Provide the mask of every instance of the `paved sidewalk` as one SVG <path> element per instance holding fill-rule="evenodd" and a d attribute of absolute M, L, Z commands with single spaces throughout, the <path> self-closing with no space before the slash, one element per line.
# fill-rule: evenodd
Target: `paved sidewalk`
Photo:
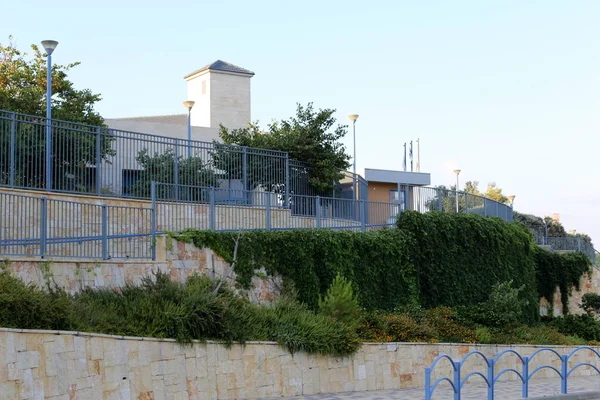
<path fill-rule="evenodd" d="M 424 388 L 406 389 L 383 391 L 360 392 L 337 394 L 328 394 L 299 397 L 291 397 L 286 399 L 329 400 L 342 400 L 346 399 L 365 400 L 415 400 L 424 399 Z M 531 381 L 529 387 L 529 397 L 555 396 L 560 394 L 560 379 L 540 379 Z M 600 390 L 600 376 L 594 375 L 583 377 L 569 377 L 568 393 L 596 392 Z M 520 381 L 502 381 L 495 384 L 495 400 L 513 400 L 522 399 Z M 487 388 L 485 384 L 473 383 L 464 386 L 461 392 L 461 400 L 487 400 Z M 442 384 L 435 391 L 432 397 L 433 400 L 453 400 L 453 393 L 448 384 Z"/>

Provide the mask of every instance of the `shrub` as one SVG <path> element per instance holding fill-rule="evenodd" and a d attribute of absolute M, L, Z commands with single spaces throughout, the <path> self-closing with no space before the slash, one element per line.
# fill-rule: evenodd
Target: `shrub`
<path fill-rule="evenodd" d="M 586 313 L 591 314 L 597 314 L 600 310 L 600 295 L 593 293 L 587 293 L 582 296 L 582 303 L 580 306 Z"/>
<path fill-rule="evenodd" d="M 361 339 L 373 342 L 425 342 L 432 341 L 436 336 L 436 332 L 426 325 L 419 322 L 407 314 L 372 312 L 365 317 L 358 330 Z"/>
<path fill-rule="evenodd" d="M 424 315 L 426 325 L 436 332 L 436 336 L 439 341 L 457 343 L 476 343 L 476 335 L 474 331 L 458 322 L 457 314 L 450 307 L 437 307 L 437 308 L 426 311 Z"/>
<path fill-rule="evenodd" d="M 319 298 L 319 309 L 321 314 L 326 315 L 341 322 L 350 327 L 355 328 L 360 323 L 361 309 L 357 297 L 354 295 L 351 283 L 338 273 L 328 289 L 325 297 Z"/>
<path fill-rule="evenodd" d="M 559 317 L 546 317 L 543 319 L 547 325 L 555 328 L 564 335 L 575 336 L 590 341 L 600 341 L 600 322 L 592 316 L 587 314 L 583 314 L 581 315 L 567 315 Z"/>

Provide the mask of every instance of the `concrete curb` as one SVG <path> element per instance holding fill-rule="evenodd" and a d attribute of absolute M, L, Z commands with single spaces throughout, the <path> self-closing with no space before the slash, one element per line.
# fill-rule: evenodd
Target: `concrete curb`
<path fill-rule="evenodd" d="M 559 395 L 553 395 L 537 397 L 530 397 L 529 400 L 542 400 L 540 399 L 549 400 L 600 400 L 600 392 L 586 392 L 582 393 L 578 393 Z"/>

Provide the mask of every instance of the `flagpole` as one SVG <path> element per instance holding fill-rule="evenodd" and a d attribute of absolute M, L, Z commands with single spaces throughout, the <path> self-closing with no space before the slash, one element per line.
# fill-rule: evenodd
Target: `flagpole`
<path fill-rule="evenodd" d="M 407 167 L 407 156 L 406 149 L 407 151 L 406 145 L 406 141 L 404 144 L 404 156 L 403 169 L 406 173 Z"/>
<path fill-rule="evenodd" d="M 417 172 L 420 172 L 420 140 L 418 137 L 417 142 Z"/>

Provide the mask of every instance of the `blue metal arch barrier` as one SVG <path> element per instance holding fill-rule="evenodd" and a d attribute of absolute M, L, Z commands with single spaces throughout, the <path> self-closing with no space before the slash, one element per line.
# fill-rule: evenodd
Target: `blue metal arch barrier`
<path fill-rule="evenodd" d="M 481 376 L 487 387 L 487 400 L 494 400 L 494 386 L 503 374 L 513 372 L 518 376 L 522 384 L 522 398 L 529 398 L 529 383 L 532 377 L 539 371 L 543 369 L 549 369 L 555 371 L 561 379 L 561 394 L 567 394 L 568 377 L 578 368 L 584 366 L 590 367 L 600 374 L 600 368 L 592 364 L 585 362 L 579 363 L 569 369 L 569 360 L 577 353 L 582 350 L 589 350 L 600 360 L 600 352 L 588 346 L 582 346 L 575 349 L 565 356 L 550 348 L 540 348 L 529 356 L 522 356 L 516 351 L 512 349 L 504 350 L 491 359 L 480 351 L 476 350 L 468 353 L 460 360 L 455 360 L 446 354 L 442 354 L 435 358 L 431 365 L 425 369 L 425 400 L 431 400 L 434 392 L 441 382 L 449 382 L 454 394 L 454 400 L 461 400 L 461 390 L 470 377 Z M 474 354 L 482 357 L 487 367 L 487 377 L 483 372 L 473 371 L 461 379 L 461 370 L 466 361 Z M 561 365 L 560 371 L 552 365 L 543 364 L 529 372 L 530 363 L 540 352 L 550 352 L 556 355 Z M 521 362 L 523 367 L 521 372 L 513 368 L 506 368 L 495 374 L 495 367 L 499 359 L 506 354 L 511 354 L 517 357 Z M 438 363 L 444 359 L 449 361 L 453 372 L 452 377 L 444 376 L 437 379 L 432 386 L 431 381 L 432 372 Z"/>

